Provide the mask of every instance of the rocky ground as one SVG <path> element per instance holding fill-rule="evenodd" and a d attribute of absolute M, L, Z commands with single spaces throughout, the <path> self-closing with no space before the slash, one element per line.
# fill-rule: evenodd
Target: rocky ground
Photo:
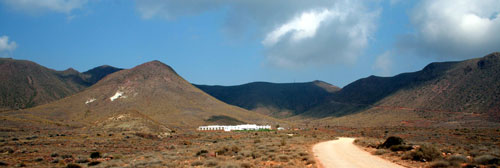
<path fill-rule="evenodd" d="M 67 131 L 27 132 L 1 132 L 0 145 L 0 165 L 18 167 L 85 167 L 89 166 L 102 167 L 315 167 L 316 164 L 309 148 L 317 142 L 334 139 L 334 133 L 326 131 L 295 131 L 243 132 L 190 132 L 180 133 L 161 139 L 150 134 L 130 133 L 91 132 L 72 130 Z"/>

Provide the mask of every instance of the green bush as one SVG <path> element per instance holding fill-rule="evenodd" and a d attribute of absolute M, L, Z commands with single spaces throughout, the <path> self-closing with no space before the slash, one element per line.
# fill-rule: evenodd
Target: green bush
<path fill-rule="evenodd" d="M 60 155 L 56 153 L 52 153 L 51 156 L 52 157 L 58 157 Z"/>
<path fill-rule="evenodd" d="M 279 161 L 284 162 L 288 162 L 289 160 L 288 156 L 284 155 L 280 155 L 279 157 L 278 155 Z"/>
<path fill-rule="evenodd" d="M 251 153 L 252 158 L 255 159 L 261 157 L 261 154 L 259 152 L 255 151 Z"/>
<path fill-rule="evenodd" d="M 240 148 L 237 146 L 232 146 L 231 149 L 232 152 L 236 154 L 240 151 Z"/>
<path fill-rule="evenodd" d="M 254 143 L 261 143 L 261 140 L 260 139 L 256 139 L 255 138 Z"/>
<path fill-rule="evenodd" d="M 430 166 L 432 168 L 445 168 L 450 166 L 450 163 L 447 161 L 443 160 L 439 160 L 439 161 L 432 162 Z"/>
<path fill-rule="evenodd" d="M 61 158 L 65 159 L 69 158 L 73 158 L 73 156 L 68 154 L 64 155 L 61 155 Z"/>
<path fill-rule="evenodd" d="M 81 168 L 81 166 L 77 164 L 69 163 L 71 164 L 66 165 L 66 168 Z"/>
<path fill-rule="evenodd" d="M 282 139 L 280 143 L 280 146 L 285 146 L 286 144 L 286 143 L 285 139 Z"/>
<path fill-rule="evenodd" d="M 404 140 L 402 138 L 395 136 L 391 136 L 387 138 L 385 142 L 377 147 L 378 148 L 389 148 L 396 145 L 400 145 L 404 144 Z"/>
<path fill-rule="evenodd" d="M 388 152 L 386 149 L 377 149 L 374 153 L 374 155 L 382 155 Z"/>
<path fill-rule="evenodd" d="M 100 161 L 93 161 L 89 163 L 88 162 L 88 166 L 93 166 L 97 165 L 101 163 Z"/>
<path fill-rule="evenodd" d="M 205 165 L 207 167 L 214 167 L 218 165 L 218 162 L 213 160 L 208 161 Z"/>
<path fill-rule="evenodd" d="M 185 140 L 180 143 L 182 145 L 189 146 L 187 145 L 192 145 L 192 142 Z"/>
<path fill-rule="evenodd" d="M 196 155 L 197 156 L 202 156 L 206 157 L 206 156 L 208 152 L 207 150 L 201 150 L 197 152 Z"/>
<path fill-rule="evenodd" d="M 391 151 L 408 151 L 413 149 L 414 148 L 410 145 L 394 145 L 389 148 Z"/>
<path fill-rule="evenodd" d="M 99 152 L 93 152 L 90 154 L 90 158 L 100 158 L 101 156 Z"/>
<path fill-rule="evenodd" d="M 461 155 L 453 155 L 447 158 L 447 160 L 451 162 L 464 163 L 468 162 L 468 160 L 465 156 Z"/>
<path fill-rule="evenodd" d="M 82 157 L 78 157 L 75 162 L 78 163 L 88 163 L 89 161 L 89 159 Z"/>
<path fill-rule="evenodd" d="M 240 148 L 236 146 L 232 146 L 231 148 L 227 147 L 223 147 L 217 150 L 216 151 L 217 155 L 234 155 L 238 154 L 238 153 L 240 150 Z"/>
<path fill-rule="evenodd" d="M 195 161 L 191 163 L 191 166 L 199 166 L 203 165 L 203 162 L 199 161 Z"/>
<path fill-rule="evenodd" d="M 440 158 L 441 156 L 440 152 L 434 147 L 430 145 L 422 145 L 414 151 L 411 151 L 409 154 L 409 158 L 416 161 L 420 161 L 425 162 L 434 160 Z M 403 159 L 408 158 L 408 154 L 407 156 L 403 156 Z"/>
<path fill-rule="evenodd" d="M 482 164 L 482 165 L 495 164 L 497 165 L 500 164 L 500 162 L 499 158 L 496 157 L 491 155 L 482 155 L 474 158 L 475 163 Z"/>
<path fill-rule="evenodd" d="M 14 153 L 14 150 L 12 148 L 6 147 L 1 149 L 0 148 L 0 153 Z"/>

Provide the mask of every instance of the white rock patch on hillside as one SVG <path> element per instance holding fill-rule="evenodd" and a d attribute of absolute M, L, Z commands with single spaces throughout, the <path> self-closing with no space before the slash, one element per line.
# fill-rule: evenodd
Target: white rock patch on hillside
<path fill-rule="evenodd" d="M 111 97 L 110 98 L 111 101 L 115 101 L 113 100 L 120 98 L 125 98 L 127 97 L 123 95 L 123 92 L 119 91 L 118 91 L 115 93 L 116 94 Z"/>
<path fill-rule="evenodd" d="M 90 98 L 92 99 L 89 99 L 84 103 L 87 104 L 94 102 L 96 99 L 94 98 Z"/>

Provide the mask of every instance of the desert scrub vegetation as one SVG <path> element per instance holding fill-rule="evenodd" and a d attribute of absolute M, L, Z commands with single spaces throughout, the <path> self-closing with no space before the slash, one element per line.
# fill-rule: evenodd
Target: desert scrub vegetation
<path fill-rule="evenodd" d="M 425 162 L 430 161 L 431 161 L 442 158 L 441 157 L 441 152 L 436 148 L 432 145 L 425 144 L 418 147 L 414 150 L 407 152 L 403 157 L 403 159 L 410 159 L 412 160 Z"/>
<path fill-rule="evenodd" d="M 323 132 L 319 130 L 297 131 L 247 132 L 179 132 L 163 139 L 148 137 L 149 133 L 125 132 L 106 132 L 79 130 L 66 131 L 55 130 L 37 133 L 29 132 L 16 132 L 0 133 L 0 138 L 5 141 L 0 142 L 2 154 L 0 160 L 5 165 L 12 166 L 23 164 L 27 167 L 146 167 L 273 167 L 313 167 L 317 164 L 309 150 L 312 145 L 318 142 L 334 139 L 334 132 Z M 13 137 L 30 137 L 35 135 L 39 138 L 21 138 L 12 142 Z"/>
<path fill-rule="evenodd" d="M 402 127 L 400 128 L 387 128 L 370 130 L 365 128 L 363 129 L 364 135 L 371 135 L 371 137 L 365 137 L 359 138 L 354 142 L 358 145 L 365 147 L 374 154 L 393 159 L 400 158 L 399 162 L 419 167 L 461 167 L 465 166 L 474 167 L 492 167 L 500 165 L 499 159 L 500 152 L 498 149 L 500 145 L 498 141 L 500 131 L 493 129 L 477 129 L 473 128 L 451 129 L 434 129 L 412 128 Z M 359 136 L 359 131 L 351 131 L 347 133 L 351 136 Z"/>
<path fill-rule="evenodd" d="M 475 157 L 474 160 L 475 163 L 485 165 L 500 165 L 500 159 L 498 157 L 490 155 L 480 155 L 482 156 Z"/>

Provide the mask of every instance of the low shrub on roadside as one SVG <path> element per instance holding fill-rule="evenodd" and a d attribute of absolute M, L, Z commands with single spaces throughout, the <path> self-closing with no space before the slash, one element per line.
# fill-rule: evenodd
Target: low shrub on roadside
<path fill-rule="evenodd" d="M 438 149 L 437 150 L 434 146 L 428 145 L 421 145 L 420 147 L 415 150 L 410 152 L 404 156 L 403 155 L 403 159 L 411 159 L 416 161 L 420 161 L 424 162 L 431 161 L 435 160 L 441 157 L 441 155 Z"/>
<path fill-rule="evenodd" d="M 474 162 L 479 164 L 486 165 L 494 164 L 495 165 L 500 165 L 500 159 L 494 156 L 490 155 L 482 155 L 474 158 Z"/>
<path fill-rule="evenodd" d="M 450 163 L 448 161 L 442 160 L 438 160 L 440 161 L 435 161 L 431 163 L 430 167 L 433 168 L 446 168 L 450 166 Z"/>
<path fill-rule="evenodd" d="M 377 155 L 382 155 L 389 152 L 387 151 L 389 150 L 383 149 L 378 149 L 372 154 Z"/>
<path fill-rule="evenodd" d="M 468 162 L 468 160 L 465 156 L 461 155 L 454 155 L 450 156 L 446 159 L 451 162 L 464 163 Z"/>
<path fill-rule="evenodd" d="M 373 148 L 377 148 L 379 146 L 380 142 L 381 141 L 371 138 L 360 138 L 362 139 L 357 139 L 353 142 L 361 146 Z"/>
<path fill-rule="evenodd" d="M 402 145 L 404 144 L 404 140 L 402 138 L 395 136 L 391 136 L 387 138 L 385 142 L 377 147 L 378 148 L 392 148 L 390 147 L 398 145 Z"/>
<path fill-rule="evenodd" d="M 389 148 L 391 151 L 408 151 L 413 149 L 414 148 L 410 145 L 394 145 Z"/>

